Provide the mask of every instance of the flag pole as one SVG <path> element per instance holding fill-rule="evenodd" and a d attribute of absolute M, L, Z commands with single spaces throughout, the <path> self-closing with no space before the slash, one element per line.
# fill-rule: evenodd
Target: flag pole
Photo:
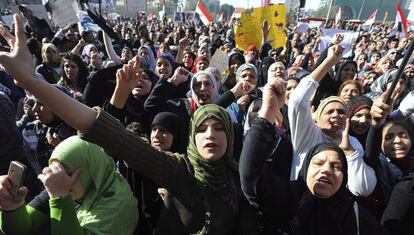
<path fill-rule="evenodd" d="M 394 91 L 399 79 L 401 76 L 410 57 L 414 50 L 414 40 L 411 40 L 411 41 L 407 50 L 407 54 L 406 52 L 405 54 L 401 64 L 398 69 L 396 74 L 396 78 L 393 80 L 389 89 L 387 89 L 387 93 L 385 99 L 385 103 L 390 104 L 391 102 L 391 96 L 393 92 Z"/>
<path fill-rule="evenodd" d="M 333 0 L 330 0 L 329 4 L 328 11 L 325 24 L 325 29 L 327 26 L 328 22 L 331 9 Z"/>
<path fill-rule="evenodd" d="M 360 17 L 365 4 L 365 0 L 363 0 L 360 11 L 359 12 L 357 19 L 360 20 Z"/>

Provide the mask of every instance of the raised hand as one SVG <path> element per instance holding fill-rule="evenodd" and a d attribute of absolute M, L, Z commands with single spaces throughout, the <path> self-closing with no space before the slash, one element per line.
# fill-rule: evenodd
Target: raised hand
<path fill-rule="evenodd" d="M 252 92 L 255 88 L 255 86 L 247 81 L 244 81 L 240 80 L 240 81 L 236 83 L 236 84 L 231 90 L 235 97 L 240 97 L 248 94 Z"/>
<path fill-rule="evenodd" d="M 383 124 L 388 116 L 392 110 L 393 104 L 400 94 L 399 92 L 393 92 L 392 96 L 391 97 L 394 102 L 390 104 L 385 103 L 385 98 L 387 94 L 388 91 L 382 94 L 380 98 L 379 98 L 374 101 L 372 106 L 370 112 L 372 118 L 371 123 L 372 126 L 378 126 Z"/>
<path fill-rule="evenodd" d="M 286 89 L 286 84 L 287 83 L 282 80 L 279 79 L 270 81 L 264 86 L 263 91 L 263 101 L 262 106 L 259 112 L 259 116 L 263 118 L 272 123 L 274 123 L 277 116 L 277 113 L 281 108 L 284 104 L 285 95 Z"/>
<path fill-rule="evenodd" d="M 0 26 L 0 35 L 4 37 L 9 44 L 12 49 L 10 52 L 0 52 L 0 63 L 5 70 L 9 74 L 15 79 L 17 84 L 25 88 L 23 83 L 28 79 L 35 78 L 35 67 L 33 59 L 30 53 L 26 44 L 26 38 L 21 17 L 16 14 L 14 16 L 15 26 L 16 38 L 12 35 L 2 26 Z"/>
<path fill-rule="evenodd" d="M 344 39 L 344 35 L 338 33 L 336 34 L 335 34 L 334 38 L 332 42 L 332 43 L 336 45 L 340 44 L 343 40 Z"/>
<path fill-rule="evenodd" d="M 10 191 L 12 188 L 12 183 L 6 174 L 2 176 L 0 176 L 0 209 L 6 211 L 14 210 L 18 208 L 24 204 L 25 202 L 25 198 L 29 190 L 25 187 L 20 187 L 18 191 L 16 196 L 12 196 Z"/>
<path fill-rule="evenodd" d="M 270 31 L 271 26 L 269 25 L 268 20 L 264 20 L 262 24 L 261 30 L 262 30 L 263 37 L 263 41 L 266 41 L 269 33 Z"/>
<path fill-rule="evenodd" d="M 178 67 L 175 71 L 173 75 L 168 81 L 173 84 L 177 86 L 182 83 L 188 80 L 189 76 L 189 71 L 187 70 L 183 67 Z"/>
<path fill-rule="evenodd" d="M 44 185 L 48 193 L 51 198 L 62 197 L 69 195 L 71 190 L 79 178 L 81 173 L 81 169 L 77 169 L 73 174 L 69 176 L 66 171 L 62 164 L 58 162 L 59 163 L 54 163 L 48 167 L 45 167 L 42 172 L 42 174 L 38 175 L 38 179 L 40 179 Z"/>
<path fill-rule="evenodd" d="M 181 49 L 185 49 L 189 44 L 189 42 L 188 38 L 183 38 L 179 40 L 179 46 Z"/>
<path fill-rule="evenodd" d="M 349 117 L 346 121 L 345 127 L 342 131 L 341 139 L 338 145 L 344 152 L 346 156 L 348 156 L 352 154 L 355 150 L 350 143 L 349 138 L 350 124 L 350 120 Z"/>
<path fill-rule="evenodd" d="M 238 107 L 239 105 L 240 110 L 245 111 L 246 111 L 248 107 L 247 106 L 250 100 L 250 97 L 247 95 L 245 95 L 241 97 L 237 100 Z"/>
<path fill-rule="evenodd" d="M 117 71 L 116 76 L 116 81 L 117 83 L 113 94 L 111 98 L 110 103 L 117 108 L 122 109 L 124 106 L 128 97 L 131 92 L 135 87 L 140 79 L 142 79 L 142 70 L 140 67 L 140 60 L 138 56 L 135 56 L 130 62 Z"/>
<path fill-rule="evenodd" d="M 327 60 L 334 65 L 338 63 L 339 63 L 342 58 L 343 48 L 341 45 L 336 45 L 332 46 L 328 49 Z"/>

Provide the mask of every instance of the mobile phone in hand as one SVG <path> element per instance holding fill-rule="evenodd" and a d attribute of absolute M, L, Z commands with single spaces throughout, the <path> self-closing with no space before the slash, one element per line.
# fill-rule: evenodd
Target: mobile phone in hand
<path fill-rule="evenodd" d="M 19 188 L 21 187 L 23 183 L 25 178 L 26 170 L 27 169 L 25 165 L 17 161 L 12 161 L 10 164 L 8 172 L 8 177 L 10 180 L 12 184 L 12 187 L 10 191 L 12 196 L 16 196 Z"/>

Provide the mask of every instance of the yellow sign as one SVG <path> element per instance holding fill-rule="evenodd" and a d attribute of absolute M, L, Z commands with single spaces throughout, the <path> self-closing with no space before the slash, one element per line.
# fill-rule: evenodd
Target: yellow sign
<path fill-rule="evenodd" d="M 267 42 L 270 42 L 273 48 L 281 47 L 285 47 L 286 38 L 286 34 L 285 30 L 286 26 L 286 9 L 284 4 L 279 4 L 270 6 L 258 8 L 243 10 L 241 14 L 240 22 L 236 25 L 235 30 L 235 36 L 236 46 L 238 49 L 245 50 L 251 45 L 256 45 L 257 48 L 260 48 L 262 41 L 262 33 L 261 29 L 264 20 L 267 20 L 270 26 L 270 31 L 267 37 Z"/>

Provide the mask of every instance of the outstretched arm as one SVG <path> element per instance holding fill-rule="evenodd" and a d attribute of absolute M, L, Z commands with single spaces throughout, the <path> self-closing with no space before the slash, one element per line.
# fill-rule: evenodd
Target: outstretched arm
<path fill-rule="evenodd" d="M 2 26 L 0 26 L 0 34 L 7 39 L 9 45 L 13 48 L 11 52 L 0 52 L 0 63 L 4 68 L 15 80 L 17 85 L 23 88 L 36 96 L 39 100 L 70 125 L 79 130 L 84 132 L 91 126 L 96 117 L 96 112 L 92 109 L 80 103 L 68 96 L 64 94 L 59 90 L 48 83 L 42 80 L 36 78 L 34 62 L 26 44 L 26 39 L 22 21 L 19 15 L 14 15 L 16 38 L 15 38 Z"/>

